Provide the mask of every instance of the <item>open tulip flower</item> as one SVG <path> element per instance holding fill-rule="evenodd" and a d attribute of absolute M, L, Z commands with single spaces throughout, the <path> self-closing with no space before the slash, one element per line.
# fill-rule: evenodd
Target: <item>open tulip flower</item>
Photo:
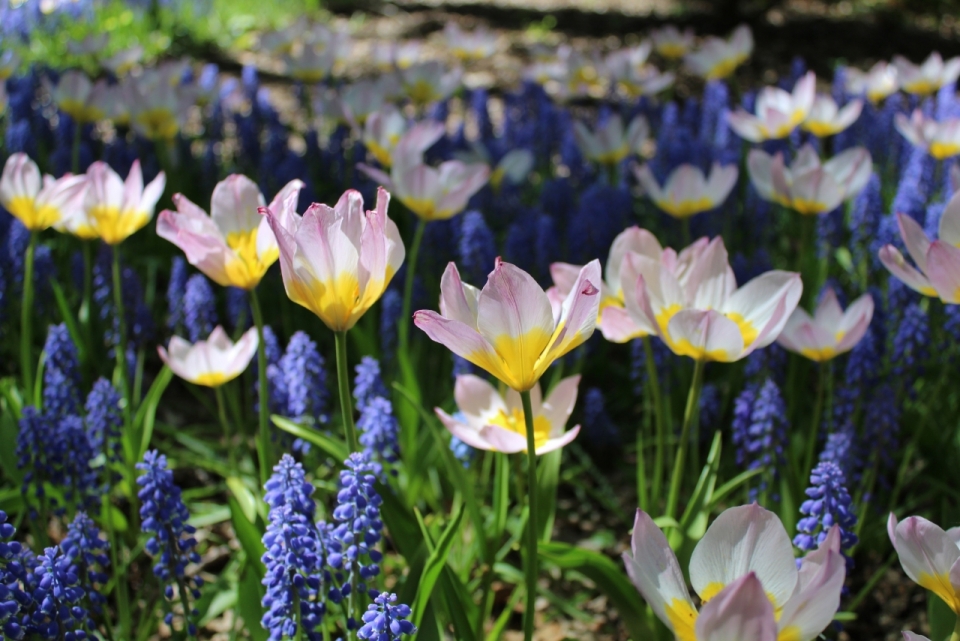
<path fill-rule="evenodd" d="M 139 162 L 135 160 L 125 181 L 106 163 L 99 161 L 93 163 L 87 171 L 88 187 L 85 197 L 83 209 L 62 221 L 62 230 L 84 239 L 99 238 L 109 245 L 117 245 L 145 226 L 153 216 L 156 205 L 162 194 L 166 183 L 164 173 L 160 172 L 155 179 L 145 186 Z"/>
<path fill-rule="evenodd" d="M 42 177 L 39 168 L 26 154 L 16 153 L 7 158 L 0 180 L 0 204 L 30 231 L 41 231 L 55 225 L 82 210 L 84 194 L 87 188 L 87 176 L 65 176 L 57 180 L 48 175 Z"/>
<path fill-rule="evenodd" d="M 472 31 L 463 31 L 456 22 L 448 22 L 444 29 L 444 36 L 449 51 L 457 58 L 463 61 L 469 61 L 482 60 L 495 54 L 498 47 L 498 35 L 485 28 L 479 28 Z"/>
<path fill-rule="evenodd" d="M 749 58 L 753 51 L 754 43 L 751 30 L 747 25 L 740 25 L 732 33 L 728 39 L 712 36 L 706 38 L 697 50 L 689 53 L 685 57 L 685 62 L 688 68 L 695 74 L 707 80 L 721 79 L 730 76 L 735 70 L 739 66 Z"/>
<path fill-rule="evenodd" d="M 424 63 L 413 65 L 400 70 L 400 80 L 407 96 L 416 104 L 422 106 L 442 100 L 451 95 L 460 86 L 462 73 L 459 69 L 448 70 L 440 61 L 430 61 Z"/>
<path fill-rule="evenodd" d="M 694 550 L 689 565 L 690 581 L 702 604 L 699 613 L 689 594 L 682 570 L 663 533 L 645 512 L 637 510 L 630 550 L 623 555 L 628 575 L 652 610 L 680 641 L 714 641 L 775 640 L 812 641 L 831 623 L 838 608 L 846 570 L 846 562 L 840 552 L 840 531 L 834 526 L 819 547 L 802 558 L 798 568 L 790 538 L 777 516 L 756 504 L 727 508 L 710 526 Z M 743 619 L 751 619 L 769 631 L 761 636 L 742 636 L 743 632 L 728 627 L 738 620 L 743 624 Z"/>
<path fill-rule="evenodd" d="M 601 275 L 599 261 L 595 260 L 581 268 L 573 288 L 556 310 L 547 295 L 528 273 L 499 259 L 482 290 L 462 282 L 456 265 L 449 263 L 441 280 L 440 313 L 423 309 L 414 313 L 414 323 L 433 340 L 444 345 L 453 352 L 488 372 L 513 389 L 520 392 L 531 390 L 549 366 L 557 359 L 586 341 L 592 334 L 596 326 L 600 300 Z"/>
<path fill-rule="evenodd" d="M 578 146 L 585 157 L 590 160 L 605 165 L 615 165 L 631 154 L 638 154 L 641 146 L 649 135 L 649 126 L 646 119 L 641 115 L 634 117 L 625 131 L 622 118 L 618 114 L 614 114 L 603 123 L 598 126 L 595 132 L 590 131 L 581 121 L 574 122 L 574 135 Z"/>
<path fill-rule="evenodd" d="M 682 219 L 716 208 L 723 203 L 737 182 L 738 170 L 735 165 L 722 166 L 715 162 L 712 166 L 709 176 L 705 176 L 700 168 L 690 164 L 682 164 L 672 171 L 662 189 L 647 164 L 635 169 L 635 175 L 646 193 L 660 209 L 675 218 Z"/>
<path fill-rule="evenodd" d="M 158 350 L 161 360 L 179 377 L 193 384 L 209 387 L 218 387 L 234 379 L 245 371 L 257 350 L 258 344 L 258 335 L 256 327 L 245 332 L 237 343 L 233 343 L 221 326 L 217 326 L 206 340 L 192 344 L 177 335 L 170 340 L 168 350 L 159 345 Z"/>
<path fill-rule="evenodd" d="M 915 516 L 908 517 L 901 522 L 891 512 L 887 525 L 888 535 L 898 555 L 902 568 L 909 578 L 922 587 L 933 592 L 960 617 L 960 528 L 953 528 L 947 531 L 923 517 Z"/>
<path fill-rule="evenodd" d="M 938 239 L 931 241 L 918 223 L 908 215 L 898 213 L 897 217 L 902 240 L 916 267 L 909 264 L 899 250 L 892 245 L 886 245 L 879 250 L 879 257 L 884 266 L 895 276 L 912 289 L 927 296 L 939 297 L 943 302 L 950 304 L 960 303 L 960 193 L 949 201 L 940 218 Z"/>
<path fill-rule="evenodd" d="M 861 114 L 863 104 L 862 100 L 852 100 L 840 108 L 830 95 L 817 95 L 807 116 L 800 127 L 818 137 L 827 137 L 838 133 L 846 129 L 854 123 Z"/>
<path fill-rule="evenodd" d="M 519 393 L 510 388 L 504 399 L 488 381 L 473 375 L 462 375 L 457 377 L 454 392 L 459 414 L 451 416 L 439 408 L 434 409 L 437 415 L 453 436 L 474 448 L 507 453 L 526 452 L 527 446 L 524 413 Z M 553 388 L 547 398 L 543 401 L 539 382 L 531 390 L 536 456 L 561 448 L 576 438 L 580 429 L 579 425 L 565 432 L 565 426 L 575 406 L 580 376 L 572 376 L 563 379 Z"/>
<path fill-rule="evenodd" d="M 851 67 L 847 69 L 846 91 L 853 95 L 865 95 L 868 100 L 875 104 L 897 91 L 899 87 L 896 67 L 884 61 L 879 61 L 871 67 L 870 71 L 864 72 Z"/>
<path fill-rule="evenodd" d="M 941 122 L 926 116 L 918 109 L 913 112 L 909 118 L 899 112 L 895 117 L 895 125 L 897 129 L 911 144 L 924 150 L 936 159 L 940 160 L 960 154 L 960 118 L 951 118 Z"/>
<path fill-rule="evenodd" d="M 908 93 L 919 95 L 929 95 L 939 90 L 942 86 L 954 83 L 960 76 L 960 57 L 955 57 L 945 61 L 938 52 L 932 52 L 922 64 L 916 65 L 901 56 L 895 56 L 892 61 L 897 70 L 900 87 Z"/>
<path fill-rule="evenodd" d="M 360 163 L 357 168 L 385 187 L 417 216 L 425 221 L 446 220 L 463 211 L 469 200 L 490 179 L 490 166 L 482 163 L 468 164 L 458 160 L 445 161 L 435 168 L 423 162 L 423 152 L 442 135 L 442 130 L 422 124 L 423 128 L 419 125 L 406 134 L 392 154 L 393 162 L 389 175 L 381 170 Z"/>
<path fill-rule="evenodd" d="M 722 238 L 717 236 L 696 257 L 684 283 L 674 270 L 648 261 L 635 261 L 640 275 L 634 283 L 624 283 L 626 309 L 638 325 L 646 324 L 655 328 L 660 337 L 674 353 L 701 361 L 734 362 L 775 341 L 799 302 L 803 287 L 799 274 L 785 271 L 770 271 L 755 278 L 738 289 Z"/>
<path fill-rule="evenodd" d="M 101 80 L 94 84 L 82 71 L 71 70 L 64 73 L 55 87 L 50 89 L 53 98 L 60 110 L 70 116 L 77 123 L 88 123 L 96 121 L 105 117 L 106 112 L 102 105 L 103 94 L 106 90 L 106 80 Z"/>
<path fill-rule="evenodd" d="M 874 309 L 874 302 L 871 294 L 864 294 L 854 301 L 844 313 L 832 288 L 827 288 L 820 301 L 813 317 L 801 308 L 797 308 L 790 317 L 778 340 L 781 346 L 816 362 L 824 362 L 850 350 L 860 341 L 870 324 Z"/>
<path fill-rule="evenodd" d="M 681 58 L 689 52 L 693 47 L 695 40 L 695 35 L 692 29 L 688 28 L 681 32 L 675 25 L 667 25 L 661 28 L 652 30 L 650 36 L 655 51 L 661 56 L 668 59 L 677 59 Z"/>
<path fill-rule="evenodd" d="M 392 163 L 393 151 L 407 130 L 407 121 L 397 108 L 391 104 L 386 104 L 381 109 L 370 114 L 365 121 L 362 141 L 367 149 L 383 167 L 390 167 Z M 429 125 L 423 125 L 430 128 L 425 130 L 421 128 L 421 135 L 425 136 L 426 132 L 434 132 L 437 137 L 431 144 L 441 137 L 444 129 Z"/>
<path fill-rule="evenodd" d="M 750 114 L 741 108 L 727 116 L 729 125 L 739 136 L 751 142 L 759 142 L 785 138 L 808 117 L 814 105 L 816 93 L 816 79 L 813 72 L 808 72 L 796 84 L 792 93 L 778 87 L 764 87 L 756 100 L 755 115 Z"/>
<path fill-rule="evenodd" d="M 158 217 L 157 234 L 183 249 L 188 261 L 219 285 L 249 290 L 257 286 L 268 269 L 279 257 L 279 246 L 267 219 L 258 213 L 266 204 L 264 197 L 255 183 L 243 175 L 232 174 L 215 186 L 211 199 L 211 216 L 180 193 L 173 198 L 177 211 L 164 210 Z M 284 220 L 293 214 L 303 182 L 294 179 L 282 188 L 274 198 L 268 208 Z"/>
<path fill-rule="evenodd" d="M 265 215 L 277 239 L 283 280 L 287 295 L 294 302 L 312 311 L 334 332 L 344 332 L 350 329 L 382 295 L 404 260 L 405 250 L 396 225 L 386 214 L 391 194 L 379 187 L 375 209 L 364 213 L 362 196 L 357 190 L 347 190 L 333 207 L 314 202 L 301 218 L 295 211 L 284 215 L 262 207 L 259 212 Z"/>
<path fill-rule="evenodd" d="M 805 215 L 816 215 L 830 212 L 844 201 L 855 196 L 866 186 L 872 171 L 872 162 L 869 152 L 861 147 L 848 149 L 822 164 L 816 151 L 809 145 L 803 145 L 790 166 L 786 167 L 782 152 L 772 156 L 759 149 L 752 149 L 748 157 L 748 169 L 751 180 L 760 196 L 766 200 L 772 201 Z"/>

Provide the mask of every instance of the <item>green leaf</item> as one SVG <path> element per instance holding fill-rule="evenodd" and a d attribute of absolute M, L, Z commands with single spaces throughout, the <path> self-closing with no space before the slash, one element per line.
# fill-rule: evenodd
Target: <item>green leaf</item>
<path fill-rule="evenodd" d="M 238 591 L 236 586 L 216 593 L 211 599 L 207 608 L 204 612 L 200 624 L 205 625 L 222 614 L 227 610 L 233 608 L 236 604 L 238 600 Z"/>
<path fill-rule="evenodd" d="M 422 399 L 419 383 L 416 374 L 416 368 L 413 363 L 411 350 L 397 350 L 400 383 L 408 391 L 409 396 L 404 397 L 406 401 L 394 402 L 394 410 L 401 427 L 401 451 L 407 456 L 414 454 L 419 422 L 419 409 Z M 423 473 L 425 470 L 410 470 L 411 474 Z"/>
<path fill-rule="evenodd" d="M 3 470 L 3 474 L 19 488 L 23 478 L 23 471 L 19 469 L 16 449 L 13 445 L 17 440 L 19 429 L 13 414 L 9 409 L 10 403 L 5 401 L 0 421 L 0 443 L 9 444 L 8 446 L 0 447 L 0 466 Z"/>
<path fill-rule="evenodd" d="M 84 336 L 80 329 L 78 321 L 74 315 L 63 291 L 59 284 L 56 280 L 51 280 L 50 284 L 53 291 L 60 314 L 77 349 L 78 354 L 78 358 L 81 363 L 86 363 L 89 354 L 89 350 Z"/>
<path fill-rule="evenodd" d="M 239 477 L 231 477 L 227 478 L 226 483 L 237 502 L 247 520 L 252 523 L 255 522 L 257 514 L 257 499 L 250 490 Z"/>
<path fill-rule="evenodd" d="M 382 500 L 381 509 L 381 515 L 390 533 L 391 537 L 401 554 L 409 562 L 413 560 L 419 548 L 424 542 L 419 527 L 414 516 L 390 489 L 379 484 L 375 487 Z"/>
<path fill-rule="evenodd" d="M 713 493 L 707 506 L 711 509 L 722 501 L 728 495 L 755 476 L 762 472 L 762 468 L 757 468 L 744 471 L 725 483 Z"/>
<path fill-rule="evenodd" d="M 128 529 L 129 525 L 125 515 L 118 507 L 105 501 L 101 507 L 101 522 L 105 523 L 109 520 L 114 531 L 118 533 L 125 533 Z"/>
<path fill-rule="evenodd" d="M 173 372 L 165 365 L 160 371 L 153 382 L 142 404 L 137 410 L 134 420 L 134 432 L 139 435 L 139 447 L 136 460 L 140 461 L 148 449 L 151 441 L 156 419 L 156 412 L 160 401 L 166 389 L 173 377 Z"/>
<path fill-rule="evenodd" d="M 715 483 L 719 467 L 722 440 L 720 431 L 716 431 L 706 463 L 703 468 L 697 484 L 679 523 L 679 531 L 693 539 L 699 539 L 703 535 L 705 516 L 708 517 L 709 508 L 706 504 L 709 500 L 709 496 Z M 688 532 L 695 523 L 703 527 L 698 527 L 693 531 Z"/>
<path fill-rule="evenodd" d="M 244 513 L 243 509 L 233 496 L 228 496 L 228 502 L 231 512 L 231 520 L 238 539 L 247 556 L 247 565 L 257 576 L 260 581 L 265 575 L 265 569 L 260 559 L 266 551 L 262 542 L 263 530 L 250 521 Z M 259 625 L 259 618 L 254 622 Z"/>
<path fill-rule="evenodd" d="M 511 476 L 510 461 L 508 455 L 500 452 L 491 452 L 495 457 L 495 471 L 493 501 L 493 511 L 494 517 L 489 539 L 495 545 L 499 545 L 506 528 L 509 510 L 509 496 Z"/>
<path fill-rule="evenodd" d="M 928 591 L 928 615 L 931 633 L 929 638 L 933 641 L 946 641 L 951 635 L 957 621 L 957 616 L 947 604 L 938 596 L 934 593 Z"/>
<path fill-rule="evenodd" d="M 613 606 L 618 610 L 625 626 L 634 641 L 642 641 L 653 638 L 653 634 L 642 617 L 642 603 L 636 589 L 628 579 L 622 569 L 607 557 L 599 553 L 581 549 L 565 543 L 550 542 L 539 545 L 539 554 L 543 560 L 554 564 L 563 569 L 575 570 L 590 579 L 610 600 Z"/>
<path fill-rule="evenodd" d="M 514 610 L 522 595 L 523 591 L 519 589 L 514 589 L 504 609 L 485 638 L 485 641 L 499 641 L 503 634 Z"/>
<path fill-rule="evenodd" d="M 459 531 L 464 512 L 461 504 L 457 509 L 455 514 L 441 535 L 436 545 L 428 557 L 421 575 L 415 601 L 411 607 L 412 611 L 410 619 L 414 624 L 419 627 L 426 605 L 429 601 L 441 572 L 446 565 L 446 561 L 456 535 Z"/>
<path fill-rule="evenodd" d="M 541 456 L 537 468 L 538 485 L 537 489 L 539 509 L 538 518 L 538 535 L 540 540 L 546 542 L 551 539 L 555 518 L 560 467 L 563 450 L 558 449 Z"/>
<path fill-rule="evenodd" d="M 243 626 L 253 641 L 267 641 L 268 633 L 260 624 L 263 613 L 261 602 L 263 595 L 263 587 L 261 583 L 262 575 L 262 565 L 258 558 L 253 559 L 248 556 L 237 587 L 237 613 L 243 620 Z"/>
<path fill-rule="evenodd" d="M 303 426 L 287 418 L 277 415 L 272 415 L 270 420 L 279 428 L 318 447 L 328 455 L 338 461 L 343 461 L 350 455 L 345 443 L 340 439 L 326 435 L 314 429 Z"/>

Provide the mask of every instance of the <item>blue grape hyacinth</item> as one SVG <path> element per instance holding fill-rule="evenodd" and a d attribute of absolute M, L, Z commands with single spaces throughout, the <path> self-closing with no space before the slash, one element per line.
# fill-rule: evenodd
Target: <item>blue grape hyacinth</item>
<path fill-rule="evenodd" d="M 199 599 L 202 579 L 198 577 L 188 577 L 185 572 L 187 564 L 199 562 L 200 557 L 196 550 L 197 542 L 193 535 L 197 529 L 187 523 L 190 515 L 182 500 L 180 488 L 174 484 L 172 471 L 168 470 L 166 457 L 153 450 L 146 452 L 142 462 L 135 465 L 141 473 L 137 480 L 139 486 L 138 497 L 141 502 L 140 514 L 142 531 L 151 535 L 144 549 L 157 560 L 152 570 L 165 586 L 164 593 L 167 599 L 173 600 L 175 596 L 174 586 L 178 587 L 179 597 L 186 609 L 183 613 L 190 635 L 196 635 L 195 622 L 200 613 L 189 605 L 189 598 Z M 165 617 L 168 624 L 172 624 L 173 616 L 172 612 Z"/>
<path fill-rule="evenodd" d="M 806 551 L 812 550 L 822 543 L 833 525 L 840 526 L 841 542 L 841 551 L 847 559 L 848 567 L 852 565 L 852 559 L 845 554 L 859 541 L 855 533 L 857 517 L 852 507 L 852 500 L 845 486 L 845 480 L 843 472 L 834 462 L 820 462 L 812 471 L 810 477 L 811 486 L 806 490 L 807 499 L 801 505 L 800 512 L 803 516 L 797 524 L 798 533 L 794 539 L 794 544 L 800 549 Z"/>
<path fill-rule="evenodd" d="M 183 316 L 184 324 L 190 342 L 194 343 L 207 338 L 217 324 L 216 306 L 213 289 L 208 279 L 201 274 L 195 274 L 187 280 L 183 300 Z"/>
<path fill-rule="evenodd" d="M 70 336 L 66 323 L 49 326 L 44 349 L 45 358 L 43 374 L 43 406 L 46 413 L 55 416 L 62 416 L 78 413 L 80 402 L 80 367 L 77 349 Z"/>
<path fill-rule="evenodd" d="M 367 401 L 361 413 L 356 425 L 359 432 L 359 442 L 371 460 L 376 460 L 382 465 L 389 467 L 399 460 L 399 437 L 400 429 L 398 421 L 393 414 L 392 403 L 386 398 L 378 396 Z"/>
<path fill-rule="evenodd" d="M 109 565 L 109 542 L 100 536 L 100 531 L 87 513 L 80 511 L 69 525 L 67 535 L 60 545 L 64 554 L 71 559 L 76 566 L 80 585 L 83 589 L 90 607 L 90 618 L 87 623 L 89 630 L 96 627 L 92 617 L 102 614 L 106 599 L 101 590 L 110 581 L 106 571 Z"/>
<path fill-rule="evenodd" d="M 366 355 L 355 368 L 356 375 L 354 381 L 353 393 L 358 411 L 362 412 L 368 403 L 376 397 L 390 397 L 387 389 L 382 380 L 379 361 Z"/>
<path fill-rule="evenodd" d="M 377 641 L 399 641 L 403 635 L 412 635 L 416 633 L 417 629 L 412 622 L 405 620 L 412 612 L 406 604 L 394 605 L 398 597 L 394 594 L 381 593 L 369 607 L 362 617 L 363 624 L 357 632 L 358 639 Z"/>

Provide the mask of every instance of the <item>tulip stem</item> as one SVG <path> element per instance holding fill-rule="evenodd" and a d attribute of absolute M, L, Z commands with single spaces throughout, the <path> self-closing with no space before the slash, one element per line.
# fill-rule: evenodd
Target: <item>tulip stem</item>
<path fill-rule="evenodd" d="M 680 485 L 682 481 L 686 459 L 691 426 L 697 413 L 698 404 L 703 381 L 703 377 L 706 361 L 697 359 L 695 363 L 693 376 L 687 399 L 679 445 L 675 459 L 668 498 L 666 514 L 669 517 L 675 517 L 679 496 Z"/>
<path fill-rule="evenodd" d="M 126 361 L 127 328 L 123 300 L 121 269 L 119 246 L 112 246 L 112 267 L 113 293 L 118 334 L 114 351 L 117 364 L 121 395 L 124 400 L 124 425 L 126 430 L 131 430 L 132 401 L 129 383 L 129 374 Z"/>
<path fill-rule="evenodd" d="M 653 411 L 656 428 L 656 458 L 654 468 L 652 491 L 652 496 L 655 500 L 659 498 L 662 485 L 663 468 L 666 440 L 666 432 L 663 419 L 663 410 L 661 393 L 652 344 L 649 335 L 642 338 L 644 347 L 647 375 L 647 381 L 650 391 L 650 403 L 653 407 Z"/>
<path fill-rule="evenodd" d="M 347 331 L 339 331 L 335 333 L 336 345 L 336 360 L 340 401 L 346 442 L 351 453 L 359 450 L 358 445 L 356 431 L 354 424 L 347 356 Z"/>
<path fill-rule="evenodd" d="M 258 379 L 259 431 L 257 447 L 260 471 L 261 486 L 266 483 L 270 473 L 272 457 L 269 424 L 269 393 L 267 375 L 267 361 L 263 329 L 264 325 L 260 303 L 255 287 L 250 292 L 251 307 L 258 336 Z"/>
<path fill-rule="evenodd" d="M 402 306 L 402 310 L 398 326 L 398 344 L 399 350 L 406 353 L 409 340 L 409 321 L 411 313 L 412 298 L 415 274 L 419 252 L 427 222 L 417 219 L 416 227 L 412 243 L 407 257 Z"/>
<path fill-rule="evenodd" d="M 238 475 L 238 470 L 236 462 L 236 457 L 232 441 L 232 431 L 230 423 L 227 416 L 223 390 L 222 386 L 216 386 L 214 389 L 217 403 L 219 419 L 223 430 L 225 442 L 227 449 L 231 475 Z"/>
<path fill-rule="evenodd" d="M 533 636 L 538 573 L 538 528 L 536 455 L 533 411 L 530 390 L 520 392 L 523 407 L 526 430 L 528 463 L 527 478 L 528 517 L 527 524 L 527 554 L 525 571 L 526 579 L 526 601 L 524 619 L 524 641 L 532 641 Z"/>
<path fill-rule="evenodd" d="M 24 279 L 22 287 L 21 330 L 21 366 L 23 378 L 25 404 L 31 404 L 34 398 L 33 391 L 32 328 L 32 317 L 34 293 L 34 265 L 37 237 L 37 231 L 31 231 L 24 263 Z"/>
<path fill-rule="evenodd" d="M 801 471 L 804 476 L 800 479 L 802 486 L 806 480 L 812 468 L 815 451 L 819 433 L 824 396 L 825 382 L 827 375 L 825 363 L 819 363 L 817 372 L 818 380 L 813 414 L 807 437 L 806 450 Z"/>

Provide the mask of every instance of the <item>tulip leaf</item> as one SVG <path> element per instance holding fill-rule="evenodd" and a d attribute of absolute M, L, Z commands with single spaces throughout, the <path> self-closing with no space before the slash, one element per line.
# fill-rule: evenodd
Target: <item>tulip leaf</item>
<path fill-rule="evenodd" d="M 320 448 L 324 453 L 338 461 L 344 461 L 349 455 L 349 451 L 345 443 L 341 440 L 324 434 L 319 431 L 299 424 L 287 418 L 277 415 L 272 415 L 270 420 L 279 428 Z"/>
<path fill-rule="evenodd" d="M 717 505 L 729 494 L 748 481 L 762 472 L 762 468 L 758 468 L 746 470 L 724 484 L 714 491 L 706 507 L 712 508 Z"/>
<path fill-rule="evenodd" d="M 228 502 L 231 512 L 231 520 L 238 539 L 247 556 L 247 564 L 257 576 L 257 580 L 262 580 L 265 575 L 265 569 L 261 560 L 266 550 L 262 541 L 262 532 L 259 526 L 255 524 L 248 518 L 240 504 L 233 496 L 227 496 Z"/>
<path fill-rule="evenodd" d="M 141 460 L 144 454 L 149 448 L 153 433 L 156 420 L 156 412 L 163 394 L 173 378 L 173 371 L 165 365 L 160 371 L 150 387 L 144 401 L 138 409 L 134 421 L 134 434 L 140 434 L 137 461 Z"/>
<path fill-rule="evenodd" d="M 225 482 L 236 500 L 244 515 L 251 523 L 255 522 L 257 514 L 257 500 L 241 478 L 234 476 L 230 476 Z"/>
<path fill-rule="evenodd" d="M 680 520 L 679 531 L 693 538 L 698 538 L 703 534 L 698 527 L 695 532 L 688 533 L 688 529 L 696 520 L 702 524 L 703 518 L 697 519 L 703 511 L 709 511 L 709 502 L 719 469 L 720 455 L 722 440 L 719 429 L 715 434 L 707 460 L 703 468 L 694 491 Z M 700 536 L 694 536 L 697 532 Z"/>
<path fill-rule="evenodd" d="M 268 633 L 260 624 L 263 613 L 262 603 L 263 589 L 261 582 L 263 575 L 263 571 L 261 561 L 248 557 L 241 572 L 237 588 L 237 613 L 243 618 L 245 630 L 253 641 L 267 641 Z"/>
<path fill-rule="evenodd" d="M 946 641 L 951 635 L 957 621 L 957 616 L 947 604 L 938 596 L 934 593 L 928 591 L 928 614 L 930 629 L 930 637 L 931 641 Z"/>
<path fill-rule="evenodd" d="M 418 628 L 427 604 L 431 597 L 441 572 L 446 565 L 446 561 L 453 543 L 462 523 L 464 511 L 461 504 L 444 530 L 426 561 L 420 579 L 415 601 L 411 607 L 412 611 L 410 619 Z M 428 533 L 424 532 L 424 538 L 428 537 Z"/>
<path fill-rule="evenodd" d="M 624 570 L 609 558 L 599 553 L 576 547 L 565 543 L 552 542 L 539 544 L 539 554 L 543 560 L 556 565 L 563 569 L 574 570 L 582 574 L 595 583 L 600 590 L 605 593 L 619 613 L 632 639 L 639 641 L 654 638 L 653 634 L 642 617 L 642 604 L 638 592 L 626 576 Z"/>
<path fill-rule="evenodd" d="M 0 443 L 11 444 L 6 447 L 0 447 L 0 466 L 4 475 L 18 487 L 22 484 L 23 472 L 19 467 L 15 449 L 12 444 L 16 443 L 19 430 L 18 425 L 13 413 L 10 409 L 10 403 L 6 402 L 3 407 L 4 411 L 0 415 Z"/>
<path fill-rule="evenodd" d="M 538 535 L 540 540 L 545 542 L 551 540 L 555 518 L 557 502 L 557 490 L 559 482 L 559 475 L 562 456 L 562 449 L 557 449 L 541 456 L 538 462 L 537 470 L 538 482 Z"/>

